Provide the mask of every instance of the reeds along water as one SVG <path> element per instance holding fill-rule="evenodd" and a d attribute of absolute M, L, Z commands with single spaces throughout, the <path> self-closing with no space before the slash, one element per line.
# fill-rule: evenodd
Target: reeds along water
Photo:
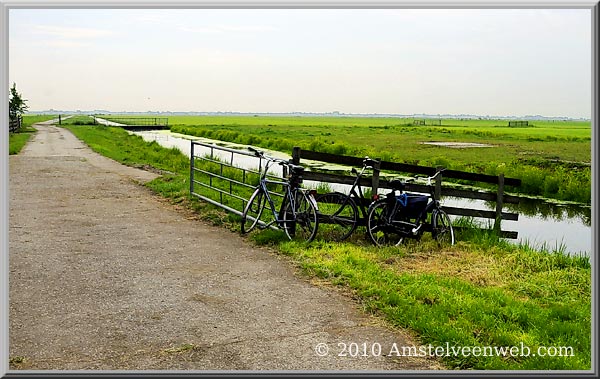
<path fill-rule="evenodd" d="M 591 208 L 580 205 L 558 205 L 542 200 L 522 200 L 519 205 L 511 204 L 504 205 L 507 211 L 519 213 L 519 221 L 502 221 L 507 230 L 514 230 L 519 232 L 519 238 L 516 243 L 527 243 L 534 246 L 559 247 L 567 253 L 576 254 L 583 252 L 589 255 L 592 244 L 591 221 Z M 177 148 L 189 157 L 190 151 L 190 139 L 199 137 L 182 138 L 166 130 L 162 131 L 154 131 L 134 132 L 134 134 L 139 135 L 147 141 L 155 141 L 162 146 L 170 148 Z M 495 209 L 495 203 L 487 203 L 483 201 L 447 198 L 443 198 L 441 203 L 451 206 L 462 206 L 470 208 L 478 207 L 491 210 Z M 237 154 L 233 165 L 250 169 L 256 169 L 256 159 Z M 200 138 L 204 142 L 233 147 L 244 148 L 248 146 L 204 138 Z M 345 192 L 350 186 L 338 184 L 328 184 L 327 188 L 321 185 L 321 191 L 325 189 L 336 191 Z M 290 157 L 282 152 L 258 148 L 267 152 L 267 154 L 279 157 Z M 221 153 L 215 149 L 212 153 L 220 159 L 226 160 L 230 159 L 230 153 Z M 304 186 L 312 188 L 319 188 L 320 184 L 305 181 Z M 273 165 L 274 173 L 279 174 L 280 166 Z M 210 153 L 210 148 L 205 151 L 198 151 L 196 155 Z"/>
<path fill-rule="evenodd" d="M 497 175 L 500 166 L 506 177 L 518 178 L 522 180 L 522 185 L 514 190 L 523 194 L 587 203 L 591 202 L 591 170 L 588 166 L 571 167 L 571 163 L 563 162 L 550 162 L 546 160 L 528 159 L 520 159 L 509 163 L 499 164 L 493 160 L 480 163 L 477 167 L 478 171 L 486 174 Z M 394 161 L 406 157 L 405 153 L 400 153 L 384 150 L 367 150 L 363 146 L 349 145 L 342 140 L 340 141 L 331 137 L 316 136 L 308 141 L 298 141 L 281 137 L 274 137 L 220 129 L 213 129 L 195 126 L 174 126 L 173 130 L 179 132 L 218 140 L 259 146 L 282 151 L 291 151 L 294 146 L 299 146 L 304 149 L 341 155 L 361 156 L 365 155 L 376 156 L 384 161 Z M 439 165 L 456 170 L 470 171 L 468 159 L 459 161 L 438 156 L 424 159 L 418 164 L 433 166 Z M 502 138 L 502 135 L 487 131 L 483 134 L 490 138 Z M 472 131 L 463 133 L 471 134 Z"/>
<path fill-rule="evenodd" d="M 519 204 L 505 204 L 506 211 L 519 213 L 519 221 L 502 220 L 502 229 L 518 231 L 519 237 L 514 243 L 525 244 L 534 248 L 551 251 L 558 250 L 568 254 L 580 254 L 589 255 L 592 248 L 591 213 L 591 208 L 580 205 L 561 205 L 537 199 L 522 199 Z M 441 203 L 453 206 L 493 210 L 496 203 L 476 200 L 445 198 Z"/>

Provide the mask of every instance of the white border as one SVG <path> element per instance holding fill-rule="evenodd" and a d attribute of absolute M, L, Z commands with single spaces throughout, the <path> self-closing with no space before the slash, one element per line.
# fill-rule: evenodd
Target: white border
<path fill-rule="evenodd" d="M 136 9 L 153 8 L 173 9 L 178 8 L 289 8 L 423 8 L 479 8 L 499 9 L 504 8 L 579 8 L 592 9 L 592 162 L 592 230 L 596 232 L 597 202 L 597 164 L 598 133 L 597 129 L 598 70 L 597 65 L 598 1 L 538 0 L 516 1 L 453 1 L 449 0 L 427 1 L 399 1 L 395 0 L 381 1 L 334 1 L 330 0 L 288 1 L 192 1 L 142 0 L 87 2 L 79 0 L 66 0 L 10 1 L 0 0 L 0 41 L 1 63 L 0 84 L 5 90 L 0 91 L 0 124 L 3 135 L 0 139 L 0 324 L 0 377 L 7 373 L 23 375 L 32 374 L 82 374 L 86 375 L 103 374 L 148 374 L 152 373 L 177 374 L 185 373 L 220 374 L 229 373 L 222 371 L 202 371 L 198 372 L 162 371 L 9 371 L 9 321 L 8 279 L 9 275 L 8 232 L 9 228 L 8 183 L 9 168 L 8 163 L 8 64 L 9 60 L 8 51 L 9 9 L 32 8 L 52 9 L 67 8 L 132 8 Z M 462 375 L 471 374 L 479 376 L 483 374 L 506 375 L 518 373 L 526 373 L 530 375 L 591 374 L 597 375 L 597 332 L 596 269 L 597 235 L 594 234 L 590 259 L 592 266 L 592 322 L 591 371 L 564 371 L 429 371 L 409 372 L 415 376 L 438 374 Z M 232 375 L 240 374 L 259 373 L 261 377 L 279 373 L 271 371 L 230 371 Z M 305 374 L 341 374 L 350 372 L 312 371 Z M 370 372 L 355 372 L 366 376 Z M 303 372 L 288 372 L 286 373 L 300 374 Z M 390 375 L 402 373 L 392 371 Z"/>

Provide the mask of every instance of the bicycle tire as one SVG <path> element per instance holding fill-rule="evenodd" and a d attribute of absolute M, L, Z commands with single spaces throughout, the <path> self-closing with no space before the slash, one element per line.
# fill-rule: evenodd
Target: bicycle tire
<path fill-rule="evenodd" d="M 381 199 L 371 204 L 368 211 L 367 220 L 367 232 L 372 242 L 378 246 L 398 246 L 403 242 L 404 238 L 400 232 L 392 225 L 387 222 L 388 204 L 387 199 Z"/>
<path fill-rule="evenodd" d="M 286 202 L 283 212 L 283 217 L 282 226 L 286 234 L 290 240 L 311 242 L 316 237 L 318 226 L 318 219 L 317 210 L 314 203 L 308 197 L 304 191 L 296 191 L 295 211 L 292 212 L 290 202 Z"/>
<path fill-rule="evenodd" d="M 243 234 L 248 233 L 256 227 L 264 209 L 264 206 L 266 202 L 266 196 L 260 188 L 257 188 L 250 198 L 243 212 L 241 222 L 241 233 Z"/>
<path fill-rule="evenodd" d="M 455 241 L 454 231 L 449 217 L 446 212 L 441 209 L 434 209 L 432 213 L 432 236 L 438 243 L 440 247 L 450 246 L 454 245 Z"/>
<path fill-rule="evenodd" d="M 357 227 L 358 223 L 358 209 L 353 199 L 342 193 L 338 192 L 331 192 L 317 196 L 316 199 L 318 205 L 319 221 L 319 234 L 328 240 L 332 240 L 337 242 L 342 241 L 350 237 Z"/>

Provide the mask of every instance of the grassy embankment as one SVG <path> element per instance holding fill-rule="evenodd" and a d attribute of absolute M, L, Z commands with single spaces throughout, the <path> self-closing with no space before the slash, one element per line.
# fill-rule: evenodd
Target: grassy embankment
<path fill-rule="evenodd" d="M 441 252 L 432 241 L 426 240 L 397 248 L 376 248 L 361 241 L 359 231 L 354 242 L 336 243 L 320 240 L 308 245 L 286 241 L 281 233 L 267 230 L 250 236 L 255 243 L 268 244 L 295 262 L 306 275 L 340 286 L 356 296 L 366 311 L 381 316 L 392 325 L 413 330 L 422 344 L 461 346 L 528 346 L 534 354 L 539 346 L 565 346 L 573 349 L 573 356 L 554 357 L 542 356 L 515 357 L 481 356 L 450 356 L 442 359 L 449 368 L 468 369 L 547 369 L 588 370 L 591 364 L 591 270 L 588 258 L 566 256 L 557 252 L 536 251 L 526 246 L 516 246 L 505 243 L 490 235 L 467 231 L 459 236 L 459 244 Z M 189 197 L 189 160 L 177 150 L 161 148 L 156 142 L 149 143 L 118 128 L 102 127 L 68 126 L 72 131 L 96 151 L 129 165 L 149 165 L 172 173 L 156 179 L 147 185 L 173 202 L 191 207 L 203 217 L 234 231 L 239 229 L 237 218 Z"/>
<path fill-rule="evenodd" d="M 523 185 L 518 188 L 507 188 L 510 191 L 562 200 L 591 203 L 591 127 L 589 122 L 555 122 L 533 121 L 530 127 L 508 127 L 507 120 L 442 120 L 442 125 L 413 125 L 413 119 L 385 118 L 270 117 L 248 117 L 176 116 L 168 118 L 171 131 L 192 135 L 259 146 L 289 153 L 294 145 L 306 149 L 346 155 L 362 156 L 367 155 L 384 160 L 434 166 L 494 175 L 503 173 L 508 177 L 521 178 Z M 429 141 L 444 142 L 467 142 L 490 144 L 494 147 L 458 149 L 422 144 Z"/>
<path fill-rule="evenodd" d="M 13 133 L 9 133 L 9 155 L 18 154 L 27 142 L 36 131 L 36 130 L 31 127 L 34 123 L 41 122 L 53 119 L 58 116 L 52 115 L 23 115 L 22 126 L 19 132 Z"/>

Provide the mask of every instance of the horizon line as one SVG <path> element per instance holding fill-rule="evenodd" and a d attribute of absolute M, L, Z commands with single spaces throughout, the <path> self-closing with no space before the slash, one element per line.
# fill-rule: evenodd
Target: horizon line
<path fill-rule="evenodd" d="M 71 113 L 94 114 L 100 112 L 106 112 L 110 114 L 125 114 L 129 113 L 148 114 L 173 113 L 189 113 L 212 114 L 230 114 L 253 115 L 296 115 L 300 114 L 313 115 L 352 116 L 378 116 L 403 117 L 413 117 L 418 116 L 426 118 L 444 118 L 441 116 L 447 116 L 452 118 L 461 117 L 474 117 L 491 119 L 500 118 L 535 118 L 558 119 L 583 120 L 592 121 L 591 117 L 551 116 L 537 114 L 521 115 L 492 115 L 470 114 L 465 113 L 455 114 L 446 113 L 442 114 L 420 113 L 405 114 L 393 113 L 349 113 L 338 111 L 319 112 L 311 111 L 262 112 L 228 111 L 201 111 L 197 110 L 181 111 L 154 111 L 150 110 L 146 111 L 127 111 L 125 110 L 119 111 L 98 109 L 94 110 L 59 110 L 51 108 L 46 110 L 30 110 L 24 114 L 45 113 Z"/>

